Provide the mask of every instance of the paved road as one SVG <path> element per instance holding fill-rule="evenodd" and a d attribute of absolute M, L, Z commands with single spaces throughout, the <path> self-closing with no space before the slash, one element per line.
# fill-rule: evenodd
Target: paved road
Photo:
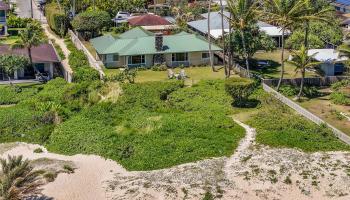
<path fill-rule="evenodd" d="M 32 0 L 12 0 L 12 2 L 16 3 L 17 7 L 16 10 L 16 14 L 17 12 L 18 16 L 25 18 L 31 18 L 31 6 L 30 1 Z M 37 3 L 33 0 L 33 13 L 34 19 L 36 19 L 42 22 L 42 23 L 46 23 L 46 20 L 42 13 L 40 11 L 37 6 Z"/>

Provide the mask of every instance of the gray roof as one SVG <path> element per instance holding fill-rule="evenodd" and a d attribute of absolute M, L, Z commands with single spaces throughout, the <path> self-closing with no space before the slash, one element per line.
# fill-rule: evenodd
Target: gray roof
<path fill-rule="evenodd" d="M 207 17 L 208 19 L 208 13 L 207 13 L 200 15 L 205 19 L 188 22 L 188 25 L 197 30 L 203 33 L 207 33 L 208 31 L 208 22 Z M 210 29 L 212 30 L 216 29 L 220 29 L 222 28 L 221 23 L 221 12 L 211 12 L 210 15 Z M 261 21 L 258 21 L 257 25 L 261 28 L 262 27 L 274 27 L 274 26 Z M 229 23 L 227 17 L 224 17 L 224 29 L 229 29 Z M 229 12 L 225 11 L 224 12 L 224 16 L 228 16 L 230 15 Z"/>

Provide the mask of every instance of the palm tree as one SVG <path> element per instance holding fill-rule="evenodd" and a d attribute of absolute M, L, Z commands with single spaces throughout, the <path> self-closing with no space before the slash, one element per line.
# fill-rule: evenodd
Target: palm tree
<path fill-rule="evenodd" d="M 41 26 L 39 22 L 35 21 L 34 22 L 28 23 L 25 29 L 19 32 L 19 40 L 12 45 L 11 48 L 15 49 L 19 48 L 23 48 L 27 49 L 27 51 L 29 58 L 30 65 L 32 66 L 34 70 L 36 70 L 33 63 L 32 54 L 32 48 L 41 44 L 45 42 L 45 36 Z"/>
<path fill-rule="evenodd" d="M 208 18 L 207 23 L 208 29 L 207 33 L 209 49 L 209 57 L 210 65 L 214 73 L 215 71 L 216 73 L 216 70 L 214 66 L 213 60 L 212 47 L 211 40 L 210 23 L 211 19 L 210 21 L 211 11 L 211 0 L 208 0 L 208 16 L 207 16 Z"/>
<path fill-rule="evenodd" d="M 30 162 L 27 160 L 23 160 L 23 156 L 8 156 L 8 159 L 0 159 L 1 166 L 2 168 L 2 172 L 0 178 L 0 195 L 1 199 L 6 200 L 18 200 L 25 199 L 30 196 L 40 194 L 40 190 L 39 188 L 43 183 L 41 180 L 39 171 L 33 171 L 33 169 L 30 165 Z"/>
<path fill-rule="evenodd" d="M 306 69 L 314 67 L 320 64 L 320 62 L 313 62 L 313 60 L 314 56 L 318 53 L 314 53 L 314 54 L 309 56 L 308 54 L 308 50 L 303 44 L 300 49 L 301 50 L 293 51 L 292 52 L 292 60 L 286 61 L 289 63 L 295 66 L 296 67 L 296 71 L 297 73 L 300 72 L 302 76 L 300 87 L 300 90 L 297 96 L 297 100 L 300 100 L 300 98 L 302 94 L 304 86 L 304 82 Z"/>
<path fill-rule="evenodd" d="M 307 16 L 307 10 L 306 8 L 307 4 L 307 0 L 263 0 L 264 5 L 260 11 L 260 16 L 266 19 L 269 23 L 276 24 L 280 26 L 282 34 L 281 39 L 282 37 L 281 58 L 281 73 L 277 88 L 279 90 L 282 80 L 284 76 L 284 66 L 285 60 L 284 56 L 285 52 L 285 34 L 287 30 L 292 28 L 295 25 L 301 22 L 304 17 Z"/>
<path fill-rule="evenodd" d="M 225 36 L 224 19 L 224 7 L 222 1 L 223 0 L 220 0 L 221 14 L 221 24 L 222 34 L 222 38 L 221 38 L 223 42 L 223 64 L 225 71 L 225 76 L 228 78 L 230 75 L 229 70 L 226 65 L 226 50 L 225 52 L 226 46 Z"/>
<path fill-rule="evenodd" d="M 253 0 L 229 0 L 228 3 L 228 11 L 230 12 L 230 16 L 229 20 L 232 27 L 235 31 L 239 31 L 241 36 L 243 47 L 244 54 L 245 63 L 246 61 L 247 73 L 248 77 L 250 76 L 249 71 L 249 57 L 247 51 L 246 43 L 244 33 L 248 27 L 255 23 L 256 23 L 257 15 L 258 12 L 257 7 L 257 2 Z"/>

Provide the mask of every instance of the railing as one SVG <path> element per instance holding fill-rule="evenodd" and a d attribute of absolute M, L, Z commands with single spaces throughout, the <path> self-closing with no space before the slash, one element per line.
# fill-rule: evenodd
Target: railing
<path fill-rule="evenodd" d="M 77 49 L 82 50 L 87 57 L 89 62 L 90 66 L 97 70 L 100 74 L 100 77 L 102 80 L 105 75 L 101 67 L 101 65 L 104 65 L 101 62 L 97 61 L 96 60 L 92 54 L 89 51 L 83 44 L 78 37 L 72 30 L 68 30 L 68 32 L 70 36 L 71 40 L 76 47 Z"/>
<path fill-rule="evenodd" d="M 188 61 L 172 61 L 171 64 L 172 67 L 186 66 L 186 67 L 190 65 L 190 62 Z"/>
<path fill-rule="evenodd" d="M 344 133 L 333 126 L 329 124 L 320 118 L 304 108 L 299 105 L 275 90 L 266 84 L 264 83 L 262 83 L 263 87 L 263 89 L 267 92 L 271 94 L 280 101 L 296 111 L 297 112 L 305 117 L 310 120 L 317 124 L 321 125 L 322 124 L 326 124 L 333 132 L 339 139 L 348 144 L 350 144 L 350 137 Z"/>

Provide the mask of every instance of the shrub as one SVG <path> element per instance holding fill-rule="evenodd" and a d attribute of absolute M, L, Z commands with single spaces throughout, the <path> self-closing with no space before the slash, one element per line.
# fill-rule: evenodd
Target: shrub
<path fill-rule="evenodd" d="M 228 94 L 232 96 L 235 105 L 243 105 L 248 98 L 253 92 L 255 88 L 255 82 L 249 79 L 241 78 L 230 78 L 225 81 L 225 89 Z"/>
<path fill-rule="evenodd" d="M 350 98 L 346 96 L 347 95 L 342 92 L 333 92 L 330 96 L 331 102 L 338 105 L 350 105 Z"/>
<path fill-rule="evenodd" d="M 68 28 L 68 17 L 64 14 L 66 13 L 61 12 L 57 4 L 55 3 L 50 3 L 45 6 L 45 12 L 48 23 L 51 29 L 52 30 L 57 34 L 63 37 L 67 32 Z"/>
<path fill-rule="evenodd" d="M 350 80 L 346 79 L 347 80 L 343 80 L 335 83 L 331 85 L 331 88 L 336 91 L 337 91 L 342 88 L 345 87 L 350 86 Z"/>
<path fill-rule="evenodd" d="M 163 64 L 158 64 L 160 65 L 154 65 L 151 69 L 154 71 L 165 71 L 169 68 L 167 66 Z"/>
<path fill-rule="evenodd" d="M 72 166 L 65 164 L 63 167 L 64 170 L 68 173 L 74 173 L 74 168 Z"/>
<path fill-rule="evenodd" d="M 8 28 L 26 28 L 27 24 L 33 22 L 33 19 L 29 18 L 23 18 L 13 15 L 9 15 L 7 19 L 7 22 Z"/>
<path fill-rule="evenodd" d="M 97 32 L 98 34 L 100 30 L 105 27 L 110 25 L 111 21 L 111 17 L 110 16 L 106 11 L 96 10 L 92 10 L 90 11 L 86 11 L 79 14 L 73 19 L 72 24 L 73 28 L 77 31 L 82 33 L 87 32 L 89 33 L 91 37 L 94 37 Z"/>
<path fill-rule="evenodd" d="M 36 148 L 36 150 L 35 148 L 33 152 L 36 153 L 43 153 L 43 150 L 40 148 Z"/>
<path fill-rule="evenodd" d="M 52 172 L 48 172 L 43 175 L 43 176 L 47 182 L 52 182 L 56 179 L 57 175 L 57 173 Z"/>
<path fill-rule="evenodd" d="M 280 93 L 284 95 L 289 97 L 297 95 L 299 91 L 298 92 L 298 88 L 290 85 L 284 85 L 280 87 Z"/>

